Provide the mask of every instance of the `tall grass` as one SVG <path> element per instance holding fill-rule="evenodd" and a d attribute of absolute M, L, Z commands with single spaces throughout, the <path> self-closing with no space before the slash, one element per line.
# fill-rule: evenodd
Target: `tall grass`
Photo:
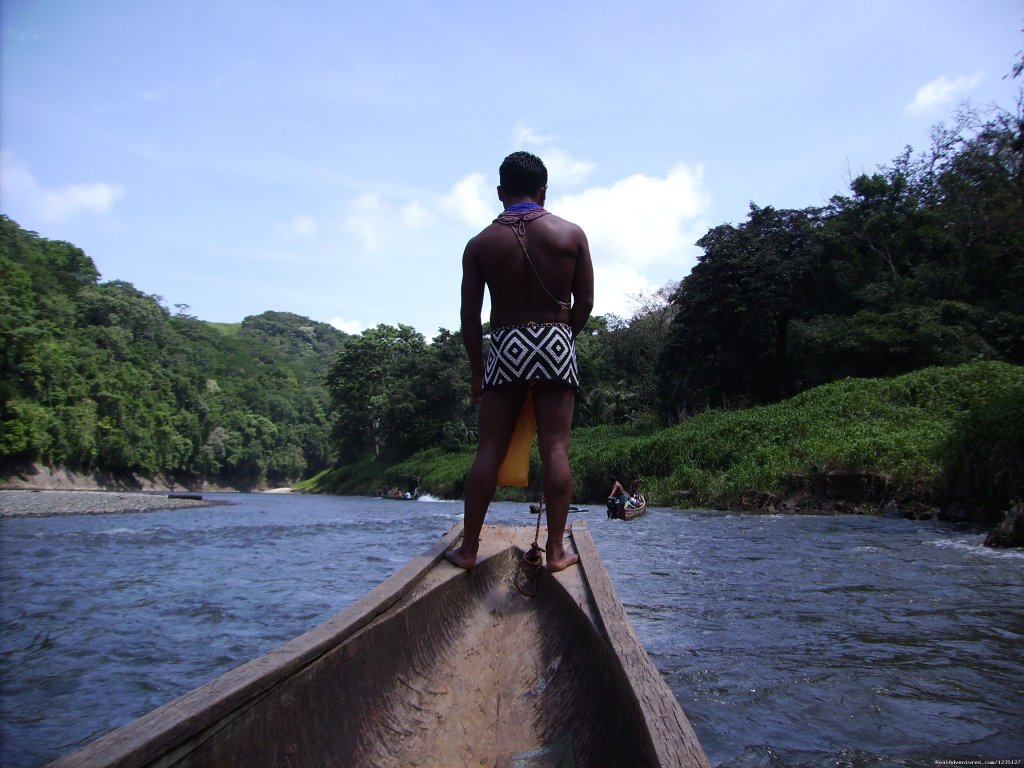
<path fill-rule="evenodd" d="M 572 461 L 581 492 L 593 495 L 606 482 L 602 474 L 609 470 L 642 477 L 650 500 L 667 505 L 683 498 L 700 505 L 731 506 L 747 491 L 780 492 L 790 476 L 836 471 L 876 474 L 885 480 L 888 494 L 899 500 L 941 505 L 964 472 L 989 461 L 992 472 L 1020 473 L 1024 435 L 1024 367 L 992 362 L 980 362 L 953 368 L 931 368 L 889 379 L 848 379 L 821 386 L 780 403 L 739 411 L 706 411 L 677 426 L 646 436 L 622 438 L 613 442 L 577 440 Z"/>
<path fill-rule="evenodd" d="M 748 491 L 780 493 L 791 476 L 837 471 L 873 474 L 884 479 L 887 494 L 899 501 L 941 505 L 954 494 L 976 495 L 1000 482 L 999 499 L 1024 493 L 1024 366 L 985 361 L 952 368 L 931 368 L 888 379 L 846 379 L 815 388 L 783 402 L 739 411 L 712 410 L 699 414 L 674 427 L 642 433 L 605 426 L 575 430 L 570 451 L 577 501 L 601 501 L 609 491 L 608 474 L 639 478 L 649 502 L 660 505 L 731 507 Z M 420 477 L 420 488 L 445 498 L 459 496 L 472 458 L 472 449 L 450 454 L 434 448 L 388 469 L 378 468 L 374 486 L 389 472 Z M 500 498 L 538 498 L 540 470 L 535 449 L 531 469 L 532 488 L 503 494 Z M 349 482 L 331 490 L 367 492 Z"/>

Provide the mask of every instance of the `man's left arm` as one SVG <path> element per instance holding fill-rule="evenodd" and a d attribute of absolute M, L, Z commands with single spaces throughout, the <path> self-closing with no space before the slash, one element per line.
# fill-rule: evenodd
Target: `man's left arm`
<path fill-rule="evenodd" d="M 461 288 L 461 303 L 460 316 L 462 340 L 468 357 L 472 378 L 472 395 L 475 400 L 479 398 L 482 388 L 484 365 L 482 352 L 483 344 L 483 334 L 481 314 L 486 283 L 474 254 L 473 240 L 467 245 L 463 257 L 463 274 Z"/>
<path fill-rule="evenodd" d="M 572 287 L 573 301 L 570 316 L 574 339 L 583 330 L 592 311 L 594 303 L 594 271 L 588 242 L 585 233 L 580 229 L 580 239 Z"/>

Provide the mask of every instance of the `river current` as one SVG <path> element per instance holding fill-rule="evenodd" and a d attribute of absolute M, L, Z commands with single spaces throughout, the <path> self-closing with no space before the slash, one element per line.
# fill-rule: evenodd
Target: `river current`
<path fill-rule="evenodd" d="M 948 761 L 1001 761 L 1019 766 L 1024 755 L 1024 552 L 984 549 L 983 534 L 936 523 L 844 516 L 761 516 L 655 509 L 635 521 L 608 521 L 600 504 L 569 518 L 586 521 L 641 640 L 688 715 L 712 763 L 719 768 L 933 766 Z M 132 515 L 0 518 L 0 765 L 9 768 L 37 767 L 283 643 L 352 604 L 461 519 L 461 503 L 296 495 L 207 494 L 230 505 Z M 488 523 L 534 524 L 525 504 L 497 503 L 489 511 Z"/>

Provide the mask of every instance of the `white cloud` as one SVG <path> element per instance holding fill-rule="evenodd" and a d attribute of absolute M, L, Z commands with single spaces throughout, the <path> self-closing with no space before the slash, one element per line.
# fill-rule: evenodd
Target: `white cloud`
<path fill-rule="evenodd" d="M 974 88 L 981 80 L 981 75 L 975 75 L 970 77 L 964 76 L 951 80 L 944 75 L 920 87 L 916 92 L 914 98 L 904 110 L 909 114 L 920 114 L 951 103 L 958 97 Z"/>
<path fill-rule="evenodd" d="M 493 219 L 497 204 L 496 192 L 492 193 L 493 204 L 487 202 L 485 194 L 485 186 L 486 180 L 483 174 L 475 173 L 467 176 L 457 181 L 450 192 L 442 198 L 442 204 L 450 211 L 456 214 L 461 221 L 470 226 L 479 227 Z"/>
<path fill-rule="evenodd" d="M 124 194 L 123 185 L 100 182 L 69 184 L 58 188 L 43 188 L 35 178 L 27 165 L 10 152 L 0 152 L 0 196 L 7 210 L 13 205 L 46 221 L 60 221 L 82 213 L 107 213 Z"/>
<path fill-rule="evenodd" d="M 346 333 L 354 335 L 360 334 L 364 330 L 369 327 L 357 320 L 347 320 L 340 317 L 336 317 L 331 320 L 329 324 L 339 330 Z"/>
<path fill-rule="evenodd" d="M 581 160 L 575 160 L 561 150 L 553 149 L 544 152 L 542 159 L 549 172 L 549 182 L 553 182 L 556 187 L 574 187 L 583 183 L 596 166 L 593 162 Z"/>
<path fill-rule="evenodd" d="M 279 222 L 276 226 L 277 231 L 281 234 L 287 237 L 311 240 L 315 238 L 318 232 L 318 226 L 315 220 L 310 216 L 303 214 L 295 214 L 286 222 Z"/>
<path fill-rule="evenodd" d="M 637 267 L 659 263 L 669 263 L 691 267 L 696 255 L 695 242 L 707 228 L 698 220 L 709 204 L 709 198 L 703 187 L 703 169 L 691 170 L 684 165 L 679 165 L 663 178 L 635 174 L 618 181 L 609 187 L 595 187 L 554 200 L 548 207 L 553 212 L 580 225 L 587 234 L 595 264 L 615 263 Z"/>
<path fill-rule="evenodd" d="M 634 297 L 642 293 L 651 293 L 658 287 L 630 267 L 620 263 L 597 263 L 595 267 L 595 301 L 593 314 L 598 315 L 613 314 L 626 319 L 630 318 L 636 310 Z"/>

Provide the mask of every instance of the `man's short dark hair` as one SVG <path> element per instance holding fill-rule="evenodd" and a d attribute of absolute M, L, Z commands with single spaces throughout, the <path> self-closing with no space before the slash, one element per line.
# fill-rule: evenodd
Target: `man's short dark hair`
<path fill-rule="evenodd" d="M 523 151 L 518 151 L 506 156 L 499 169 L 499 183 L 506 192 L 517 195 L 529 195 L 537 192 L 547 184 L 547 170 L 540 158 L 530 153 Z"/>

